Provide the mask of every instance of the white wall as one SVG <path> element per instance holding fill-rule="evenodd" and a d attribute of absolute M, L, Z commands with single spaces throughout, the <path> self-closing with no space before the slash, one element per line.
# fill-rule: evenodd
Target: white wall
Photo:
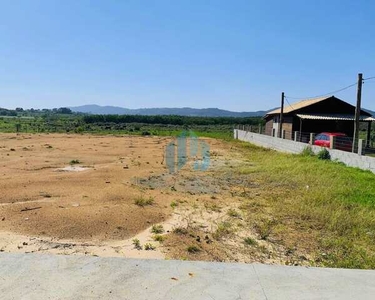
<path fill-rule="evenodd" d="M 256 145 L 272 149 L 283 152 L 299 154 L 305 149 L 308 144 L 269 136 L 241 130 L 235 129 L 234 132 L 234 138 L 243 141 L 249 142 Z M 353 153 L 332 149 L 327 149 L 330 153 L 332 160 L 337 160 L 349 166 L 371 171 L 375 174 L 375 157 L 363 156 Z M 322 148 L 322 147 L 312 145 L 311 147 L 314 153 L 318 153 Z"/>

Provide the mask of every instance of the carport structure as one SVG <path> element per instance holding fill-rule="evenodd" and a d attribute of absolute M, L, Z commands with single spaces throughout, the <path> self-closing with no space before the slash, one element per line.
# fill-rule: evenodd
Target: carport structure
<path fill-rule="evenodd" d="M 296 114 L 300 121 L 300 132 L 302 132 L 313 128 L 316 132 L 312 131 L 308 131 L 314 133 L 326 131 L 339 132 L 345 133 L 349 136 L 353 136 L 355 116 L 354 115 L 344 114 Z M 371 116 L 367 116 L 361 115 L 360 120 L 362 126 L 366 128 L 366 146 L 370 147 L 371 133 L 372 123 L 375 119 Z M 327 130 L 328 127 L 331 130 Z"/>
<path fill-rule="evenodd" d="M 293 140 L 295 132 L 313 133 L 328 132 L 341 132 L 346 134 L 347 136 L 352 137 L 354 132 L 355 106 L 352 105 L 334 96 L 319 98 L 309 99 L 290 104 L 284 108 L 282 129 L 286 132 L 285 138 Z M 276 136 L 280 125 L 280 108 L 269 112 L 264 116 L 266 123 L 265 134 L 273 136 Z M 375 120 L 371 114 L 365 110 L 361 110 L 360 117 L 360 121 L 362 124 L 362 128 L 367 130 L 366 146 L 370 143 L 372 123 Z"/>

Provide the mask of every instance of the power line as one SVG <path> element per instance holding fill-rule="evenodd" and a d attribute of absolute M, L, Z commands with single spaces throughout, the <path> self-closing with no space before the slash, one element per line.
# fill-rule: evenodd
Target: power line
<path fill-rule="evenodd" d="M 293 109 L 295 109 L 293 107 L 289 102 L 286 96 L 285 99 L 289 106 Z"/>
<path fill-rule="evenodd" d="M 309 99 L 323 97 L 323 96 L 335 94 L 350 88 L 357 85 L 357 82 L 345 87 L 338 90 L 337 90 L 323 94 L 309 97 L 294 97 L 286 96 L 290 99 Z M 369 80 L 370 78 L 366 79 L 364 80 Z M 375 78 L 374 76 L 373 78 Z"/>
<path fill-rule="evenodd" d="M 372 77 L 371 77 L 363 79 L 363 81 L 374 79 L 375 79 L 375 76 L 374 76 Z"/>

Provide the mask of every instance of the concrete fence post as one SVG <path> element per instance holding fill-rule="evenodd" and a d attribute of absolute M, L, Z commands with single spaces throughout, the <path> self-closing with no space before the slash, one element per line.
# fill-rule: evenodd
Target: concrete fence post
<path fill-rule="evenodd" d="M 283 129 L 282 132 L 282 139 L 285 139 L 286 135 L 286 130 Z"/>
<path fill-rule="evenodd" d="M 243 125 L 243 131 L 245 131 L 245 125 Z"/>
<path fill-rule="evenodd" d="M 298 140 L 299 131 L 294 131 L 294 141 L 297 142 Z"/>
<path fill-rule="evenodd" d="M 252 132 L 252 126 L 250 124 L 250 130 L 248 131 Z"/>
<path fill-rule="evenodd" d="M 310 142 L 309 140 L 310 145 L 314 145 L 315 137 L 315 133 L 310 133 Z"/>
<path fill-rule="evenodd" d="M 258 133 L 261 134 L 262 132 L 262 126 L 263 125 L 259 124 L 258 129 Z"/>
<path fill-rule="evenodd" d="M 335 149 L 336 140 L 336 136 L 330 136 L 330 149 Z"/>
<path fill-rule="evenodd" d="M 358 155 L 363 155 L 363 141 L 364 143 L 363 139 L 359 139 L 358 142 Z"/>

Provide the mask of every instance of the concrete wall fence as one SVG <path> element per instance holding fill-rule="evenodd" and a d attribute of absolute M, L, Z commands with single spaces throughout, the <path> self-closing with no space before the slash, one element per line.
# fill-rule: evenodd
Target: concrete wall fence
<path fill-rule="evenodd" d="M 255 145 L 276 150 L 281 152 L 299 154 L 310 144 L 280 138 L 262 134 L 250 132 L 244 130 L 234 129 L 234 138 L 243 141 L 251 143 Z M 354 153 L 333 149 L 327 149 L 330 153 L 331 159 L 340 161 L 346 165 L 352 167 L 357 167 L 364 170 L 369 170 L 375 174 L 375 158 Z M 311 148 L 316 155 L 323 147 L 312 145 Z"/>

